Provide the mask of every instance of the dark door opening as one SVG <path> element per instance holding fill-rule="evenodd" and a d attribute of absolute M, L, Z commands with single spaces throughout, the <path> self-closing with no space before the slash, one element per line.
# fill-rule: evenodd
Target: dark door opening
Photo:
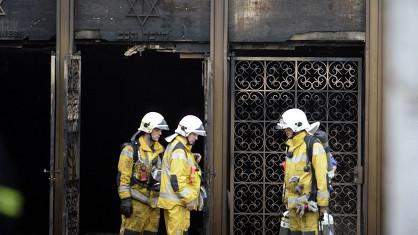
<path fill-rule="evenodd" d="M 201 77 L 202 73 L 202 60 L 196 59 L 180 59 L 177 53 L 160 53 L 148 51 L 128 57 L 122 55 L 128 47 L 124 46 L 94 45 L 83 45 L 78 47 L 82 54 L 82 59 L 81 138 L 81 155 L 80 159 L 81 181 L 80 208 L 80 228 L 81 234 L 108 233 L 118 233 L 120 225 L 119 200 L 117 192 L 116 181 L 117 165 L 122 143 L 126 142 L 139 126 L 140 120 L 145 113 L 152 111 L 160 112 L 168 122 L 170 131 L 164 133 L 160 140 L 162 144 L 167 145 L 163 138 L 172 133 L 183 116 L 191 113 L 204 119 L 204 96 Z M 192 213 L 190 234 L 203 234 L 203 216 L 201 212 Z M 204 141 L 200 138 L 193 151 L 203 153 Z M 159 234 L 165 234 L 163 216 L 161 216 Z"/>
<path fill-rule="evenodd" d="M 35 48 L 0 48 L 0 134 L 8 153 L 8 158 L 11 165 L 4 169 L 3 161 L 0 162 L 0 185 L 13 184 L 8 187 L 16 187 L 24 197 L 24 204 L 21 217 L 13 222 L 15 228 L 9 232 L 3 232 L 3 226 L 8 226 L 1 217 L 0 229 L 2 234 L 48 234 L 49 183 L 47 174 L 43 173 L 43 169 L 49 168 L 50 139 L 50 56 L 52 48 L 40 45 Z"/>

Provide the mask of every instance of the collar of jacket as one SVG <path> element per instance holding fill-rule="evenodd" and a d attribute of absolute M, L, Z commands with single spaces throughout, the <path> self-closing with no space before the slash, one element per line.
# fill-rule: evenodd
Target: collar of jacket
<path fill-rule="evenodd" d="M 143 135 L 141 136 L 140 136 L 138 140 L 140 147 L 143 151 L 152 152 L 153 152 L 149 145 L 147 144 Z M 154 152 L 156 152 L 158 153 L 163 151 L 163 146 L 158 142 L 154 142 Z"/>
<path fill-rule="evenodd" d="M 307 132 L 305 131 L 301 131 L 301 132 L 295 135 L 292 139 L 288 139 L 286 143 L 289 147 L 289 152 L 293 152 L 293 151 L 304 143 L 304 139 L 307 134 Z"/>
<path fill-rule="evenodd" d="M 189 145 L 188 142 L 187 138 L 180 135 L 178 135 L 175 140 L 177 140 L 183 144 L 189 152 L 191 152 L 192 146 L 193 145 Z"/>

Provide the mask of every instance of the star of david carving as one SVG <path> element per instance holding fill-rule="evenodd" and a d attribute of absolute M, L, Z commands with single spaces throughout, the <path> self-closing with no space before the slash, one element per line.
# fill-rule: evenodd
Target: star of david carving
<path fill-rule="evenodd" d="M 5 14 L 5 12 L 1 5 L 3 1 L 4 0 L 0 0 L 0 16 L 4 16 Z"/>
<path fill-rule="evenodd" d="M 160 17 L 159 9 L 157 5 L 158 1 L 159 0 L 127 0 L 130 6 L 129 12 L 128 12 L 127 16 L 130 17 L 134 17 L 137 19 L 141 26 L 144 26 L 149 17 Z M 139 8 L 139 10 L 136 8 L 137 2 L 142 2 L 142 4 Z"/>

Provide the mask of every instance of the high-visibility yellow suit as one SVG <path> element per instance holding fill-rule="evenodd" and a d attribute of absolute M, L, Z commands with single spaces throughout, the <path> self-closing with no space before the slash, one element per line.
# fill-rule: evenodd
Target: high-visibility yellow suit
<path fill-rule="evenodd" d="M 175 139 L 170 142 L 164 154 L 162 165 L 161 184 L 160 193 L 158 203 L 158 207 L 163 208 L 164 210 L 165 223 L 168 235 L 180 235 L 186 233 L 190 225 L 190 212 L 188 206 L 196 209 L 200 190 L 201 178 L 201 172 L 191 151 L 192 145 L 189 145 L 186 137 L 178 135 Z"/>
<path fill-rule="evenodd" d="M 131 145 L 126 145 L 122 150 L 120 155 L 118 167 L 119 175 L 119 186 L 118 190 L 120 199 L 132 198 L 132 205 L 133 209 L 131 217 L 122 216 L 122 221 L 120 234 L 140 234 L 144 231 L 157 233 L 158 231 L 160 215 L 160 210 L 157 206 L 158 192 L 150 190 L 149 191 L 147 183 L 149 179 L 151 170 L 156 167 L 161 167 L 161 160 L 160 156 L 164 151 L 163 145 L 155 141 L 152 148 L 145 142 L 144 135 L 138 138 L 139 147 L 138 150 L 138 160 L 133 168 L 133 149 Z"/>
<path fill-rule="evenodd" d="M 321 143 L 315 142 L 313 146 L 312 163 L 309 171 L 304 170 L 306 165 L 307 153 L 307 148 L 304 139 L 307 134 L 307 131 L 301 131 L 285 143 L 288 145 L 288 154 L 286 158 L 285 185 L 285 196 L 284 200 L 288 207 L 289 211 L 290 229 L 293 234 L 318 234 L 318 226 L 319 212 L 313 212 L 306 209 L 304 214 L 301 216 L 297 212 L 297 207 L 307 203 L 311 191 L 312 175 L 312 168 L 313 166 L 316 178 L 317 186 L 316 202 L 319 207 L 324 207 L 328 206 L 329 194 L 327 187 L 327 160 L 326 153 Z"/>

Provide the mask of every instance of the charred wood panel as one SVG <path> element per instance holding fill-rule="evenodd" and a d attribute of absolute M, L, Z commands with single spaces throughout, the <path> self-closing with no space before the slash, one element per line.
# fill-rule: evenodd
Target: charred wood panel
<path fill-rule="evenodd" d="M 25 39 L 32 40 L 49 40 L 55 36 L 56 16 L 56 1 L 52 0 L 22 0 L 18 1 L 12 0 L 0 0 L 0 40 L 21 40 Z"/>
<path fill-rule="evenodd" d="M 102 39 L 110 41 L 209 41 L 210 25 L 210 0 L 196 0 L 192 1 L 184 0 L 92 0 L 88 1 L 76 1 L 75 33 L 76 39 Z"/>
<path fill-rule="evenodd" d="M 365 32 L 365 9 L 366 5 L 364 0 L 344 0 L 340 1 L 330 0 L 317 0 L 313 1 L 299 0 L 230 0 L 229 37 L 231 42 L 270 42 L 285 41 L 296 35 L 314 32 Z"/>

